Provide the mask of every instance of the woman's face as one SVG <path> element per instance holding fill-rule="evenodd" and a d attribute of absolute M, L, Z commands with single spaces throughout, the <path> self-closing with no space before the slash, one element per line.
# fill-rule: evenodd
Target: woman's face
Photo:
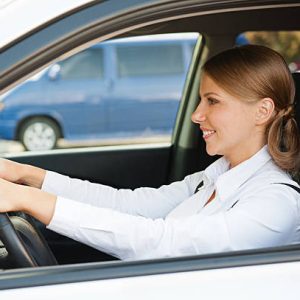
<path fill-rule="evenodd" d="M 231 167 L 249 158 L 261 148 L 264 144 L 264 134 L 256 124 L 255 118 L 257 110 L 256 103 L 248 103 L 229 94 L 215 83 L 208 75 L 203 74 L 200 87 L 200 102 L 192 116 L 192 121 L 200 125 L 200 129 L 203 133 L 203 137 L 206 143 L 206 150 L 209 155 L 223 155 L 230 161 Z"/>

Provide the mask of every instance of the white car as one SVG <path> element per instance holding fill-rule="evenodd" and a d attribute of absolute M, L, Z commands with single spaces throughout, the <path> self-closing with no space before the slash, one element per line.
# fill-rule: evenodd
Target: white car
<path fill-rule="evenodd" d="M 156 187 L 182 178 L 186 175 L 206 167 L 212 160 L 205 152 L 199 131 L 190 121 L 190 116 L 198 101 L 199 66 L 207 57 L 224 49 L 232 47 L 236 43 L 264 43 L 283 52 L 287 60 L 295 66 L 300 55 L 300 46 L 293 48 L 288 44 L 300 45 L 300 2 L 289 0 L 225 1 L 209 0 L 146 0 L 70 1 L 13 0 L 0 2 L 1 37 L 0 78 L 1 93 L 5 94 L 31 76 L 50 65 L 101 41 L 114 38 L 165 33 L 194 32 L 199 33 L 198 43 L 195 47 L 172 136 L 171 142 L 121 145 L 102 147 L 67 149 L 44 152 L 30 152 L 5 155 L 13 160 L 28 163 L 75 177 L 108 184 L 116 187 L 131 188 L 142 186 Z M 0 214 L 0 299 L 14 299 L 84 299 L 187 299 L 299 299 L 298 283 L 300 276 L 300 245 L 164 259 L 122 262 L 82 244 L 49 231 L 41 224 L 20 213 L 9 216 L 17 233 L 11 228 L 6 215 Z M 27 221 L 33 224 L 34 230 L 29 229 Z"/>

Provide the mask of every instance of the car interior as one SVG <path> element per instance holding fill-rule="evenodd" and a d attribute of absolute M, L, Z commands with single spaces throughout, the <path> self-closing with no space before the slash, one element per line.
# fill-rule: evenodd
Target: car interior
<path fill-rule="evenodd" d="M 196 125 L 191 122 L 190 117 L 198 102 L 198 93 L 201 69 L 201 64 L 209 57 L 225 49 L 235 46 L 237 36 L 248 31 L 295 31 L 300 30 L 299 16 L 300 12 L 300 7 L 282 7 L 280 8 L 257 9 L 217 12 L 177 18 L 173 20 L 164 20 L 117 35 L 114 37 L 125 37 L 141 35 L 180 32 L 200 32 L 200 38 L 195 48 L 184 88 L 171 143 L 163 143 L 143 145 L 127 145 L 56 150 L 42 153 L 36 152 L 29 152 L 18 154 L 7 154 L 6 157 L 18 162 L 30 164 L 67 175 L 73 177 L 109 185 L 116 188 L 127 188 L 132 189 L 143 186 L 156 187 L 182 179 L 187 175 L 205 168 L 217 158 L 206 155 L 204 142 Z M 20 267 L 70 264 L 79 263 L 111 261 L 116 258 L 46 229 L 44 225 L 21 212 L 10 213 L 10 219 L 0 220 L 0 241 L 0 269 L 8 269 Z M 78 38 L 75 44 L 69 43 L 66 48 L 67 52 L 53 49 L 43 63 L 45 65 L 76 52 L 101 39 L 100 33 L 96 30 Z M 300 73 L 293 73 L 296 85 L 297 121 L 299 125 L 300 107 Z M 25 246 L 20 245 L 18 234 L 22 239 Z M 14 227 L 2 226 L 9 223 L 13 223 Z"/>

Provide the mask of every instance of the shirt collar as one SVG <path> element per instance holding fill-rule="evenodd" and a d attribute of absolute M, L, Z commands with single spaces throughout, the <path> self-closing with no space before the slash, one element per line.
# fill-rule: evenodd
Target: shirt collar
<path fill-rule="evenodd" d="M 245 182 L 255 173 L 266 163 L 271 159 L 267 146 L 264 146 L 255 154 L 247 160 L 241 163 L 235 167 L 229 170 L 229 163 L 223 156 L 205 169 L 204 174 L 204 184 L 211 184 L 213 183 L 216 187 L 216 191 L 220 200 L 224 201 L 231 195 Z"/>

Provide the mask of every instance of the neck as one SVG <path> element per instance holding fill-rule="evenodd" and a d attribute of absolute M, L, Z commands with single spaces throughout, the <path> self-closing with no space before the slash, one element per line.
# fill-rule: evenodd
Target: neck
<path fill-rule="evenodd" d="M 236 155 L 226 156 L 224 157 L 229 161 L 230 165 L 230 169 L 235 167 L 241 163 L 247 160 L 257 153 L 257 152 L 261 150 L 265 144 L 266 143 L 263 143 L 259 145 L 260 146 L 250 148 L 245 152 L 241 152 Z"/>

